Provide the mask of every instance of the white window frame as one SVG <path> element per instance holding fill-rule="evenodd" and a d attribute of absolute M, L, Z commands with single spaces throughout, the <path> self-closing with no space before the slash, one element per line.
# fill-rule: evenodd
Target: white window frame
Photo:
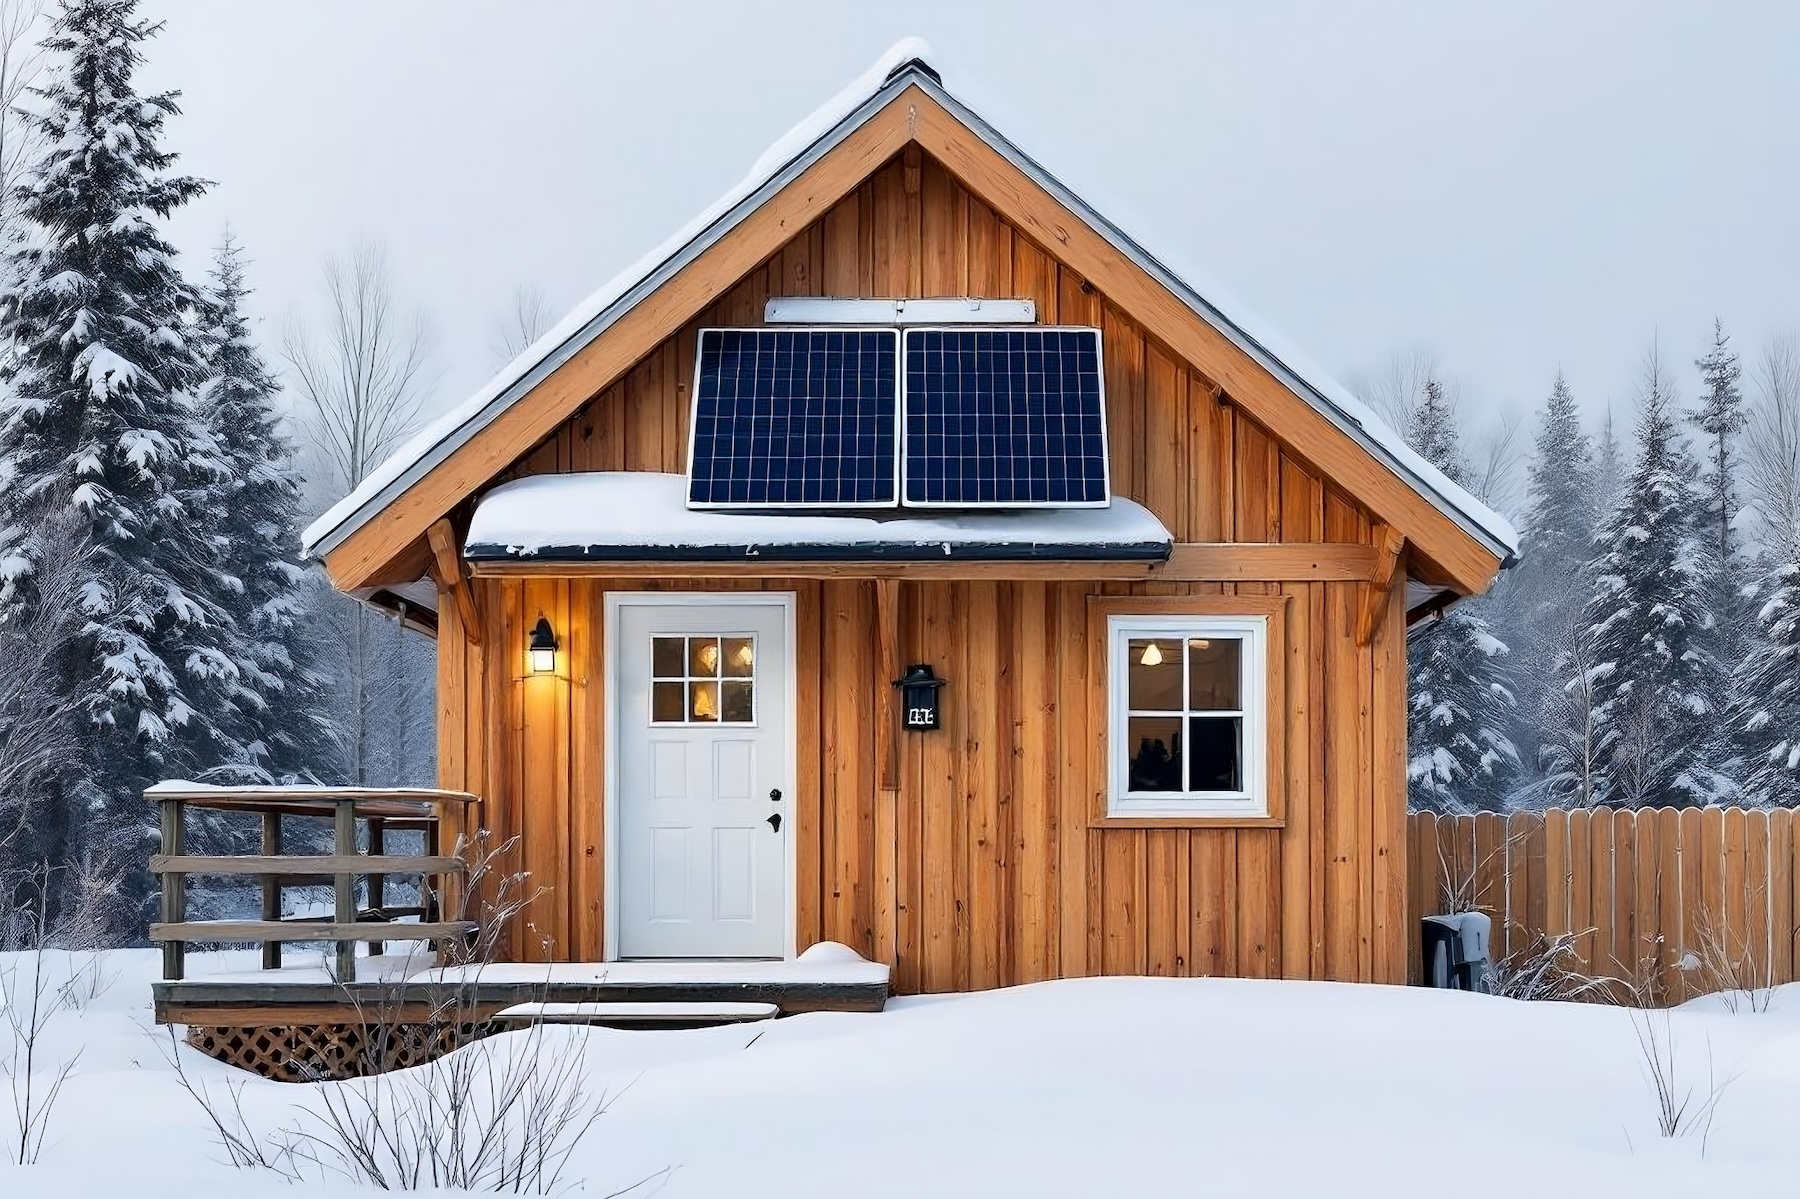
<path fill-rule="evenodd" d="M 1191 616 L 1163 614 L 1159 615 L 1111 615 L 1107 617 L 1107 660 L 1109 772 L 1108 815 L 1118 817 L 1266 817 L 1269 813 L 1267 769 L 1268 721 L 1268 616 Z M 1242 728 L 1241 765 L 1243 789 L 1237 792 L 1129 793 L 1130 762 L 1129 729 L 1128 640 L 1147 637 L 1178 639 L 1185 645 L 1189 638 L 1236 638 L 1242 640 L 1240 694 Z"/>

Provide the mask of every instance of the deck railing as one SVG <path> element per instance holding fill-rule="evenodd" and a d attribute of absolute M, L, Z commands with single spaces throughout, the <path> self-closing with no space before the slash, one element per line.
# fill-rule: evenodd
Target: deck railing
<path fill-rule="evenodd" d="M 161 852 L 151 858 L 150 871 L 162 878 L 160 920 L 151 926 L 150 939 L 162 946 L 164 979 L 184 978 L 186 946 L 193 943 L 261 943 L 264 969 L 279 969 L 284 942 L 336 942 L 334 977 L 347 982 L 355 979 L 355 946 L 364 941 L 378 954 L 386 941 L 445 941 L 474 935 L 477 922 L 444 917 L 459 912 L 465 865 L 461 858 L 443 852 L 442 838 L 447 816 L 457 823 L 475 795 L 446 790 L 306 787 L 224 787 L 187 783 L 162 783 L 145 792 L 161 809 Z M 190 855 L 185 851 L 188 809 L 254 814 L 262 817 L 260 854 Z M 187 879 L 195 875 L 256 879 L 261 891 L 260 920 L 188 920 Z M 331 821 L 331 854 L 288 854 L 287 820 Z M 332 916 L 283 916 L 284 888 L 333 886 Z M 419 903 L 391 906 L 386 903 L 389 880 L 395 876 L 419 878 Z M 385 835 L 398 831 L 423 832 L 423 855 L 386 854 Z M 358 907 L 357 881 L 366 880 L 367 907 Z"/>

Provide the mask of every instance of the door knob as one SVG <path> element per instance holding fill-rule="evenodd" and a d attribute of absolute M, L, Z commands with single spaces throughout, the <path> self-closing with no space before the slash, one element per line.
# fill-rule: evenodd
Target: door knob
<path fill-rule="evenodd" d="M 772 813 L 767 817 L 767 821 L 774 832 L 779 833 L 782 821 L 780 813 Z"/>
<path fill-rule="evenodd" d="M 772 788 L 769 793 L 769 798 L 771 802 L 779 802 L 782 798 L 782 791 L 778 788 Z"/>

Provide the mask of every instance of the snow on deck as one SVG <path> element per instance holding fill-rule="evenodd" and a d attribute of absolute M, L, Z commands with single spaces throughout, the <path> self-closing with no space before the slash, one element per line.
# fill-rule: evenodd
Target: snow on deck
<path fill-rule="evenodd" d="M 357 982 L 441 982 L 507 985 L 561 985 L 653 986 L 703 984 L 770 986 L 798 985 L 875 986 L 886 984 L 890 971 L 888 965 L 867 961 L 841 943 L 821 942 L 789 960 L 670 960 L 585 963 L 494 963 L 438 971 L 436 957 L 426 943 L 395 942 L 390 936 L 384 940 L 387 954 L 357 957 Z M 191 993 L 197 984 L 315 985 L 333 982 L 327 966 L 327 951 L 311 953 L 291 942 L 284 950 L 284 966 L 271 970 L 252 968 L 248 954 L 192 954 L 185 989 Z"/>
<path fill-rule="evenodd" d="M 687 509 L 685 475 L 639 472 L 594 472 L 532 476 L 499 486 L 481 499 L 470 524 L 465 551 L 470 560 L 520 558 L 623 560 L 665 558 L 716 560 L 751 557 L 769 561 L 814 558 L 924 559 L 1040 556 L 1044 557 L 1158 561 L 1168 558 L 1173 536 L 1148 509 L 1120 497 L 1104 508 L 924 512 L 903 509 L 845 515 L 802 512 L 742 513 Z"/>

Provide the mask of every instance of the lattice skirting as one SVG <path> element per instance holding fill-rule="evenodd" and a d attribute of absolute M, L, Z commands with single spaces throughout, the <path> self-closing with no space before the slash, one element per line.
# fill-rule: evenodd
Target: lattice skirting
<path fill-rule="evenodd" d="M 186 1042 L 211 1057 L 277 1081 L 296 1082 L 345 1079 L 410 1067 L 428 1062 L 493 1031 L 486 1023 L 371 1025 L 350 1023 L 340 1024 L 249 1027 L 189 1026 Z"/>

